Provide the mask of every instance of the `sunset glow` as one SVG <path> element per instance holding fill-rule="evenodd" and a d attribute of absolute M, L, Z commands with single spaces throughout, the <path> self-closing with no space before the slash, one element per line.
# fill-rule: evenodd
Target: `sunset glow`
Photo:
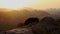
<path fill-rule="evenodd" d="M 0 8 L 9 8 L 14 9 L 27 7 L 33 8 L 37 8 L 40 9 L 41 8 L 42 9 L 47 8 L 51 8 L 51 7 L 55 8 L 59 8 L 60 6 L 60 0 L 0 0 Z"/>

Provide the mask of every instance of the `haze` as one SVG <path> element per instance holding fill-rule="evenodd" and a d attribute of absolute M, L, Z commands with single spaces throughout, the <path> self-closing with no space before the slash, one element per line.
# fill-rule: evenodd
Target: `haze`
<path fill-rule="evenodd" d="M 0 0 L 0 8 L 6 8 L 15 9 L 27 7 L 33 8 L 40 9 L 53 8 L 60 8 L 60 0 Z"/>

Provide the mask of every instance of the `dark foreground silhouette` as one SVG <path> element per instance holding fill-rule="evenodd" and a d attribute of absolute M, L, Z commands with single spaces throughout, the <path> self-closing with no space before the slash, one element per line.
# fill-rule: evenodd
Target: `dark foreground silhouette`
<path fill-rule="evenodd" d="M 35 29 L 36 32 L 40 34 L 60 34 L 60 26 L 58 25 L 57 24 L 56 20 L 51 17 L 45 17 L 39 21 L 41 22 L 39 23 L 34 27 L 32 28 Z M 58 22 L 60 23 L 59 20 Z"/>
<path fill-rule="evenodd" d="M 54 18 L 50 17 L 46 17 L 42 18 L 39 22 L 39 19 L 37 18 L 32 17 L 34 18 L 27 18 L 29 19 L 25 20 L 25 23 L 22 23 L 18 24 L 17 28 L 10 30 L 6 31 L 0 34 L 60 34 L 60 19 L 56 20 Z M 21 25 L 20 26 L 20 24 L 21 24 Z"/>
<path fill-rule="evenodd" d="M 21 28 L 18 24 L 18 28 L 17 28 L 10 30 L 6 31 L 6 34 L 34 34 L 34 33 L 31 28 L 40 21 L 39 20 L 38 18 L 29 18 L 25 21 L 24 25 L 21 26 Z"/>

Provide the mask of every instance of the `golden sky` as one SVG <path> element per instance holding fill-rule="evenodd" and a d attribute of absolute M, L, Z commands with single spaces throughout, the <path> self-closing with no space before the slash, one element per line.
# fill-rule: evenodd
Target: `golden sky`
<path fill-rule="evenodd" d="M 9 8 L 14 9 L 27 7 L 40 9 L 53 8 L 60 8 L 60 0 L 0 0 L 0 8 Z"/>

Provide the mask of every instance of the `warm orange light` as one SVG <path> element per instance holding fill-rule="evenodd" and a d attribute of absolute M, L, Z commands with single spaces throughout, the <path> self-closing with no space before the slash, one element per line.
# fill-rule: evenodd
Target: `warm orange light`
<path fill-rule="evenodd" d="M 0 0 L 0 8 L 9 8 L 14 9 L 26 7 L 37 8 L 42 8 L 55 7 L 60 7 L 60 3 L 59 5 L 60 1 L 60 0 Z"/>
<path fill-rule="evenodd" d="M 38 2 L 37 0 L 0 0 L 0 8 L 12 8 L 13 9 L 25 7 L 27 6 Z"/>

